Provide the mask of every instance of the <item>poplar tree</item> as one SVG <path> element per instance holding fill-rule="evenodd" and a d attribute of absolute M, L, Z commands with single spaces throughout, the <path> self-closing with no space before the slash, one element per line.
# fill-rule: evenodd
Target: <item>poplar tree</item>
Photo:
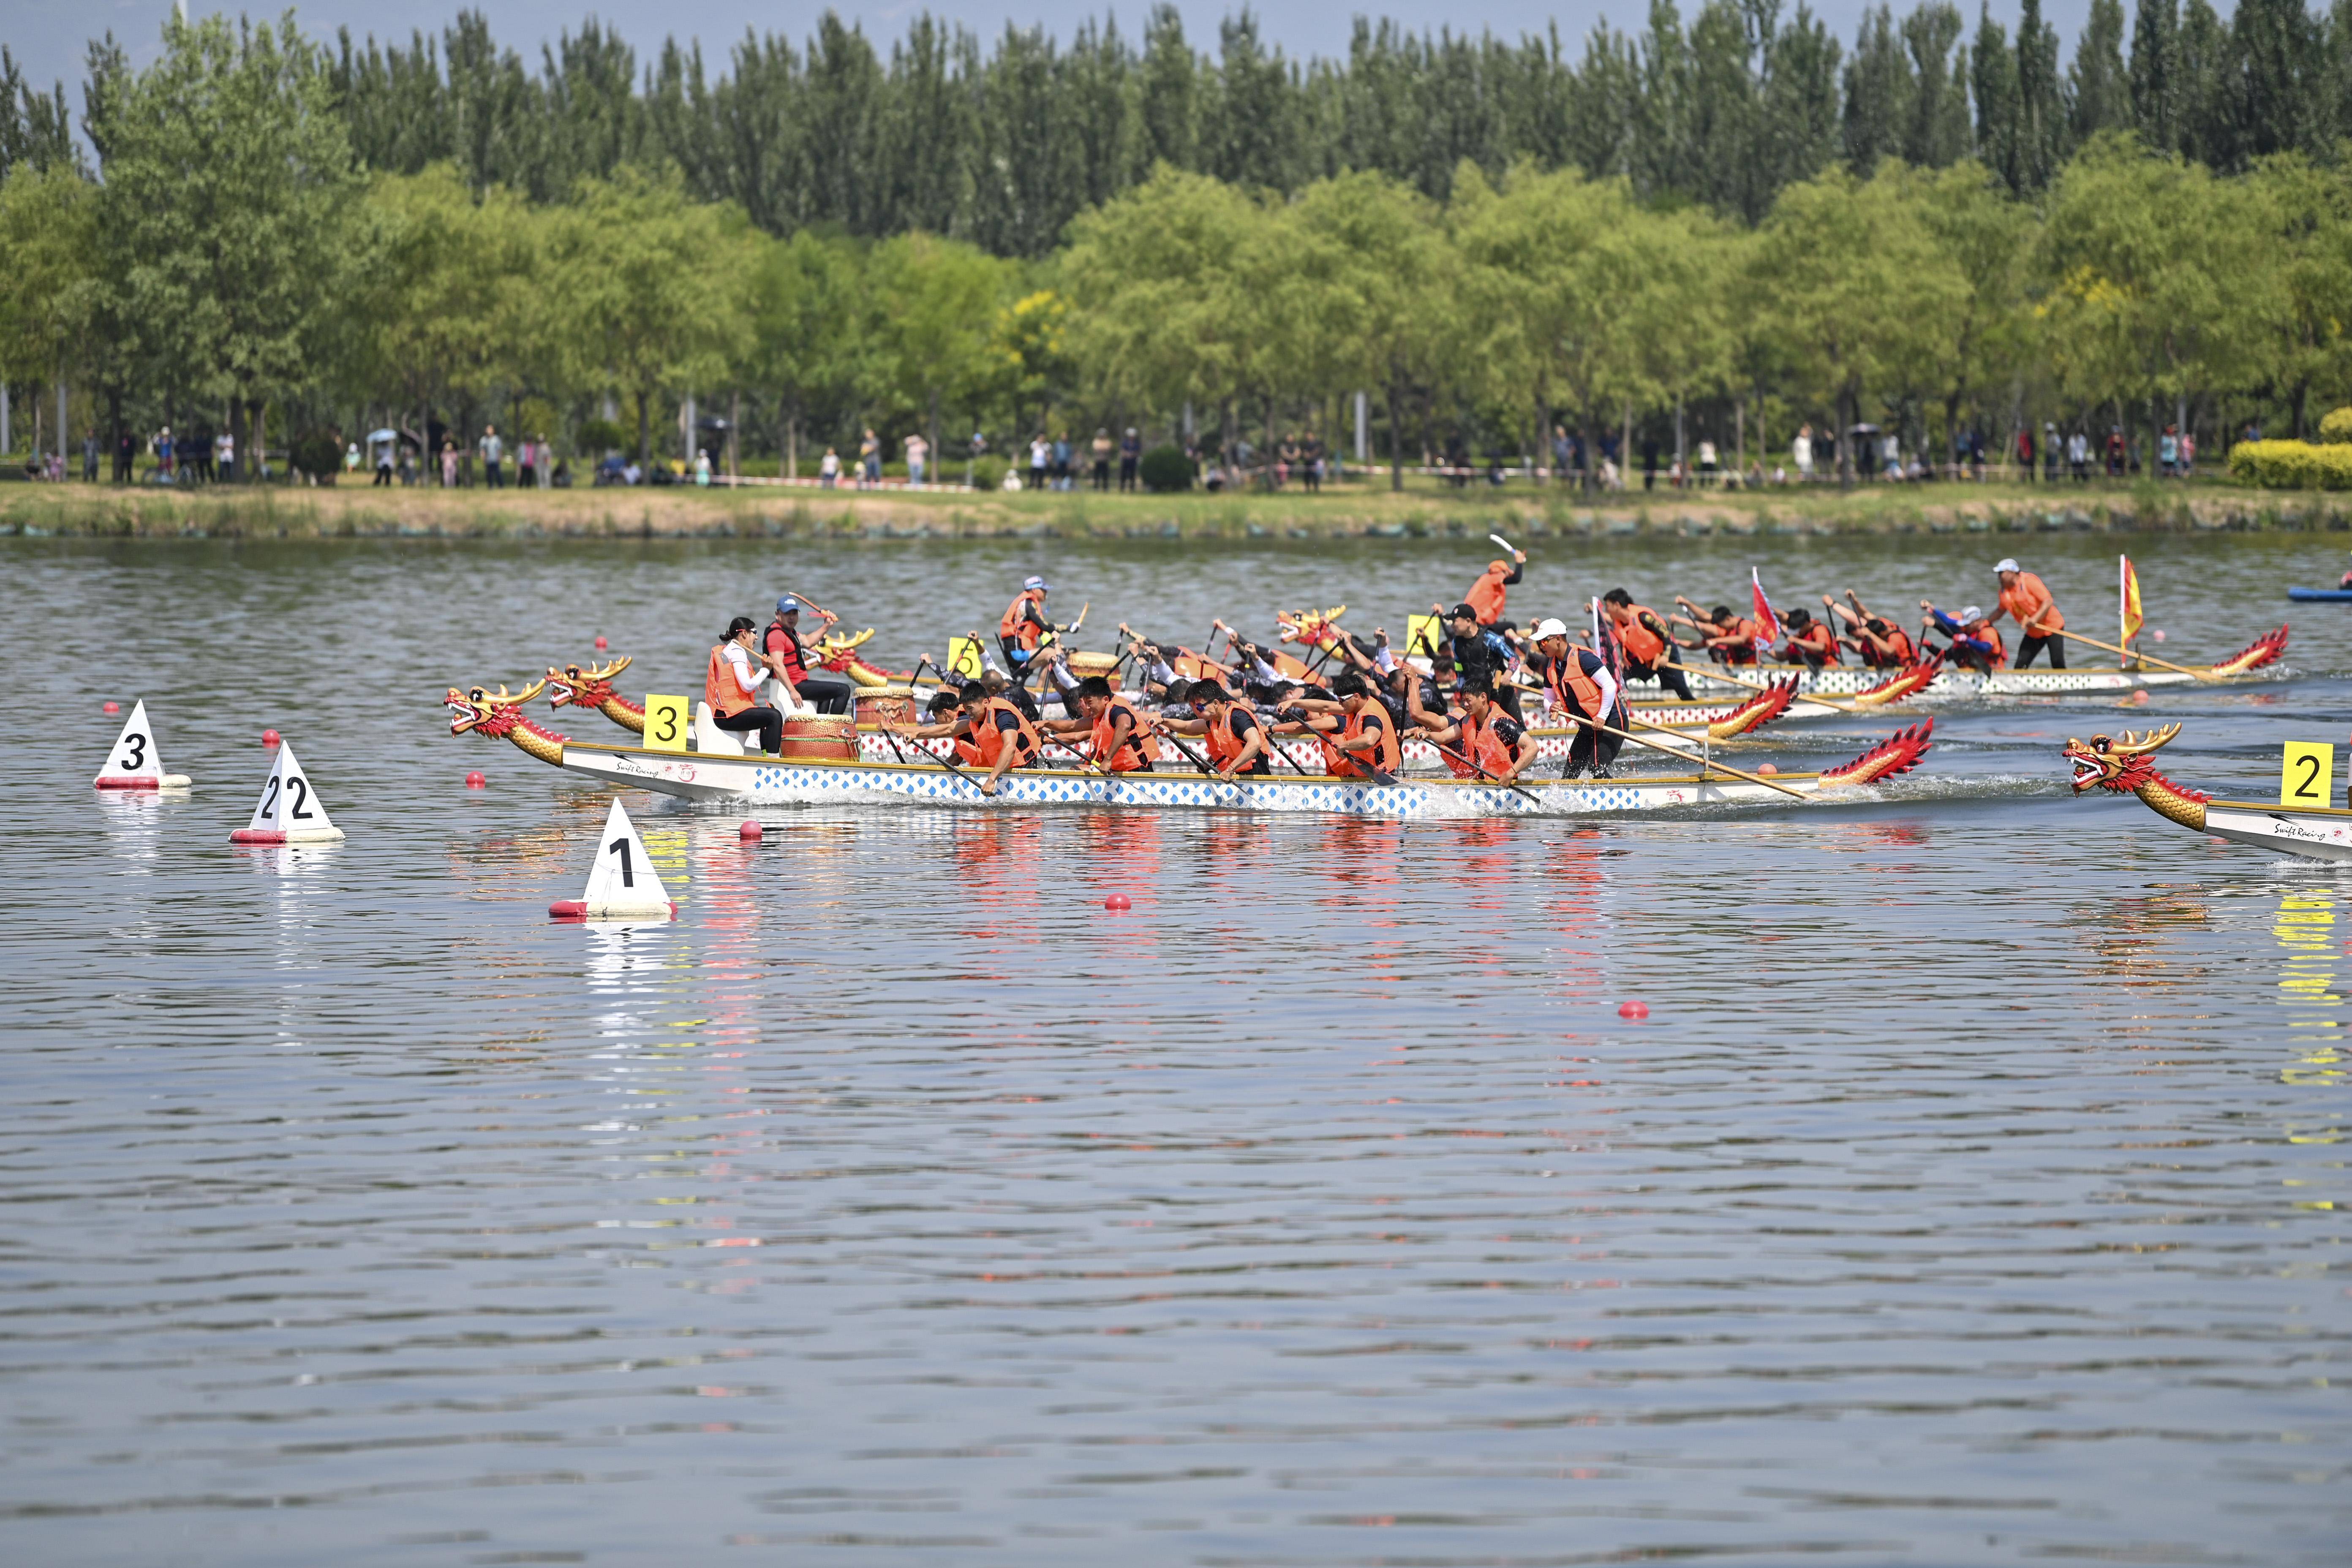
<path fill-rule="evenodd" d="M 2068 75 L 2069 145 L 2081 146 L 2103 131 L 2129 129 L 2134 121 L 2132 82 L 2126 73 L 2123 58 L 2125 22 L 2120 0 L 2092 0 L 2090 14 Z"/>
<path fill-rule="evenodd" d="M 2180 99 L 2179 20 L 2176 0 L 2137 0 L 2130 55 L 2130 90 L 2134 125 L 2141 141 L 2153 151 L 2168 154 L 2179 148 Z"/>

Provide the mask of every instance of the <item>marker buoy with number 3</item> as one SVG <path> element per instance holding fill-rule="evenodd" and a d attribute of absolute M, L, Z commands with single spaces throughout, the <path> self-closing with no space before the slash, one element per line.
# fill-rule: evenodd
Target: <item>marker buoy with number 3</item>
<path fill-rule="evenodd" d="M 667 920 L 675 915 L 675 905 L 668 899 L 630 818 L 616 797 L 598 839 L 595 858 L 583 898 L 576 900 L 559 900 L 550 905 L 551 917 L 569 921 L 632 920 Z"/>
<path fill-rule="evenodd" d="M 280 845 L 331 842 L 344 839 L 344 832 L 332 825 L 289 746 L 281 742 L 275 752 L 274 763 L 248 826 L 231 834 L 233 843 L 251 845 Z"/>
<path fill-rule="evenodd" d="M 186 775 L 166 773 L 162 768 L 158 747 L 142 700 L 136 702 L 93 786 L 103 791 L 177 791 L 189 789 L 191 782 Z"/>

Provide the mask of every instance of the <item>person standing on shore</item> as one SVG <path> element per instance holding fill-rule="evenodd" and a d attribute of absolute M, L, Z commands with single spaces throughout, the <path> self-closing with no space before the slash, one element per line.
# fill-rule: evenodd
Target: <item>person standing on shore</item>
<path fill-rule="evenodd" d="M 445 437 L 441 456 L 441 484 L 443 488 L 455 488 L 457 480 L 457 454 L 453 441 Z"/>
<path fill-rule="evenodd" d="M 1141 446 L 1137 427 L 1126 427 L 1119 444 L 1119 463 L 1118 489 L 1120 493 L 1133 492 L 1139 489 L 1139 472 Z"/>
<path fill-rule="evenodd" d="M 904 452 L 910 487 L 919 488 L 924 486 L 929 453 L 929 443 L 920 433 L 908 435 L 904 444 Z"/>
<path fill-rule="evenodd" d="M 494 425 L 489 425 L 479 443 L 479 450 L 485 466 L 486 486 L 493 489 L 503 488 L 503 468 L 504 445 Z"/>

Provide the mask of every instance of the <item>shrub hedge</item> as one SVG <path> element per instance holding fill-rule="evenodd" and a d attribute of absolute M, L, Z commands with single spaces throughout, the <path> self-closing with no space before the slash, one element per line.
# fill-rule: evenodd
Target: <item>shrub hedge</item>
<path fill-rule="evenodd" d="M 2352 444 L 2337 443 L 2318 444 L 2290 440 L 2264 440 L 2240 443 L 2231 448 L 2228 466 L 2232 479 L 2265 488 L 2313 489 L 2352 489 Z"/>
<path fill-rule="evenodd" d="M 2319 438 L 2324 444 L 2352 443 L 2352 405 L 2334 409 L 2322 418 L 2319 428 Z"/>
<path fill-rule="evenodd" d="M 1181 448 L 1171 444 L 1146 450 L 1139 460 L 1139 476 L 1146 489 L 1155 493 L 1170 493 L 1190 489 L 1193 477 L 1192 464 Z"/>

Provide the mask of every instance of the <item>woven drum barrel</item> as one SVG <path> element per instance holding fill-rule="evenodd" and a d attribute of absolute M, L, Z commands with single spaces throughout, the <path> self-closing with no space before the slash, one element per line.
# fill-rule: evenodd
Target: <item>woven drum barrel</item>
<path fill-rule="evenodd" d="M 1110 677 L 1118 663 L 1118 656 L 1108 653 L 1073 651 L 1067 655 L 1068 667 L 1072 674 L 1081 679 L 1091 676 Z"/>
<path fill-rule="evenodd" d="M 856 700 L 856 717 L 861 723 L 872 724 L 903 723 L 913 720 L 913 705 L 908 697 L 901 695 L 883 695 L 860 691 Z"/>
<path fill-rule="evenodd" d="M 787 717 L 784 721 L 779 755 L 784 759 L 841 761 L 856 761 L 858 753 L 854 718 L 846 716 L 824 715 L 811 717 Z"/>

